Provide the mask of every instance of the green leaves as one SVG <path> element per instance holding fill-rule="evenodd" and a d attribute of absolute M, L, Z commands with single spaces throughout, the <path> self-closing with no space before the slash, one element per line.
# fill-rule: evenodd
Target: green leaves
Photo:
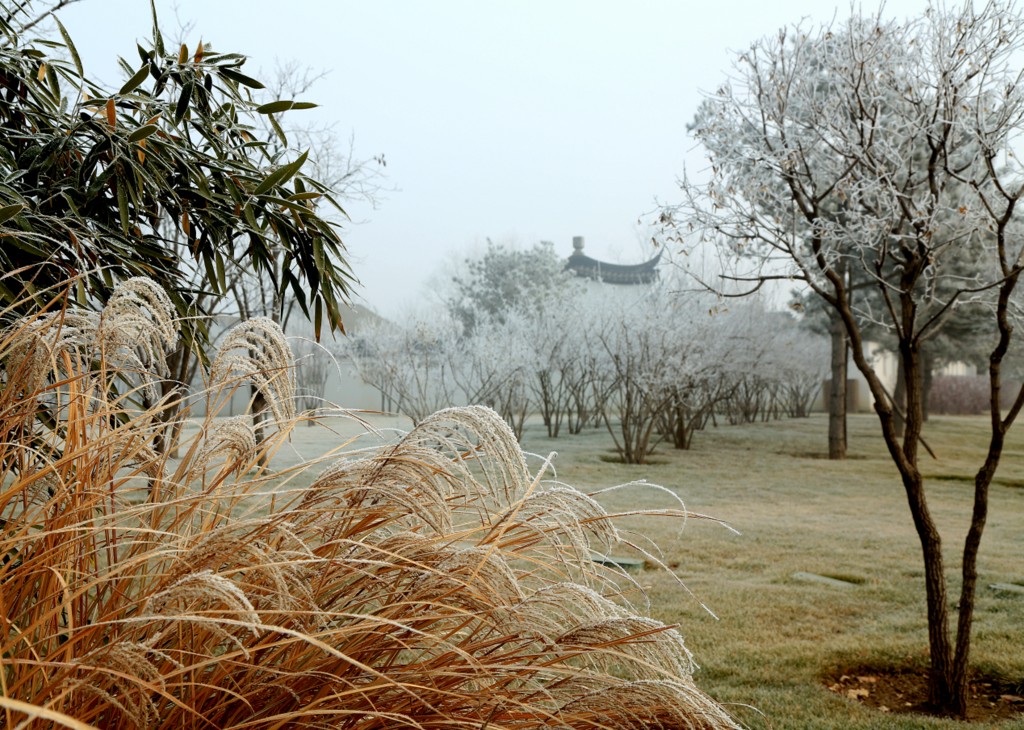
<path fill-rule="evenodd" d="M 26 208 L 25 204 L 18 204 L 6 205 L 0 209 L 0 224 L 5 223 Z"/>
<path fill-rule="evenodd" d="M 312 102 L 285 100 L 257 103 L 250 92 L 264 85 L 242 72 L 243 55 L 216 53 L 203 44 L 191 56 L 177 45 L 165 49 L 153 10 L 153 41 L 138 46 L 139 62 L 120 64 L 125 80 L 113 92 L 83 77 L 79 56 L 66 30 L 58 24 L 64 44 L 17 40 L 24 53 L 0 53 L 0 94 L 5 100 L 5 134 L 0 136 L 0 225 L 9 236 L 0 248 L 0 266 L 9 273 L 0 294 L 0 306 L 17 303 L 17 292 L 32 282 L 38 291 L 58 294 L 68 279 L 79 277 L 80 295 L 91 301 L 103 300 L 116 282 L 132 275 L 148 275 L 166 288 L 182 314 L 195 314 L 201 296 L 225 293 L 241 270 L 256 271 L 264 283 L 331 328 L 339 324 L 339 307 L 353 285 L 336 227 L 318 214 L 311 201 L 327 194 L 327 185 L 301 175 L 309 153 L 289 150 L 284 131 L 273 117 L 289 110 L 314 108 Z M 71 61 L 46 56 L 54 46 Z M 182 272 L 197 272 L 193 280 Z"/>
<path fill-rule="evenodd" d="M 158 125 L 154 124 L 147 124 L 138 128 L 129 135 L 126 140 L 130 143 L 134 143 L 144 139 L 159 131 Z"/>
<path fill-rule="evenodd" d="M 117 193 L 116 193 L 121 230 L 123 234 L 127 234 L 129 230 L 130 222 L 128 204 L 128 198 L 125 184 L 123 180 L 118 180 L 116 187 Z"/>
<path fill-rule="evenodd" d="M 279 100 L 264 104 L 256 108 L 255 112 L 262 114 L 267 114 L 283 112 L 292 108 L 293 102 L 286 100 Z"/>
<path fill-rule="evenodd" d="M 254 89 L 261 89 L 265 88 L 262 83 L 242 73 L 235 68 L 227 67 L 217 67 L 217 73 L 221 76 L 244 86 Z"/>
<path fill-rule="evenodd" d="M 163 56 L 165 54 L 165 50 L 162 36 L 159 27 L 157 13 L 155 5 L 155 0 L 150 0 L 152 20 L 152 30 L 155 53 L 159 56 Z"/>
<path fill-rule="evenodd" d="M 71 57 L 79 77 L 84 77 L 84 72 L 80 57 L 72 40 L 65 27 L 57 17 L 53 15 L 54 20 L 64 41 L 66 47 Z"/>
<path fill-rule="evenodd" d="M 291 110 L 297 110 L 315 108 L 319 105 L 309 102 L 301 102 L 290 100 L 277 100 L 258 106 L 255 111 L 261 114 L 266 114 L 279 113 Z"/>
<path fill-rule="evenodd" d="M 118 93 L 120 95 L 125 95 L 130 93 L 143 83 L 148 78 L 150 71 L 148 62 L 143 67 L 130 78 L 121 88 Z"/>
<path fill-rule="evenodd" d="M 277 169 L 270 173 L 254 191 L 253 195 L 261 195 L 266 193 L 275 186 L 282 185 L 294 176 L 299 171 L 309 155 L 307 150 L 294 161 Z"/>
<path fill-rule="evenodd" d="M 193 83 L 185 83 L 175 106 L 175 121 L 180 122 L 188 109 L 193 91 Z"/>

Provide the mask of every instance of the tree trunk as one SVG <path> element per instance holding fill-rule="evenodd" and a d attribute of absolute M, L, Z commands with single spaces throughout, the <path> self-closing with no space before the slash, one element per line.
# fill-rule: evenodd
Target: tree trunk
<path fill-rule="evenodd" d="M 906 461 L 901 471 L 911 513 L 922 549 L 925 571 L 930 661 L 929 678 L 929 702 L 937 711 L 956 715 L 956 695 L 966 691 L 966 682 L 957 682 L 954 671 L 954 659 L 950 635 L 946 577 L 944 571 L 941 537 L 928 508 L 924 488 L 923 478 L 918 468 L 918 446 L 923 423 L 923 380 L 921 373 L 923 358 L 914 343 L 905 341 L 900 343 L 900 369 L 902 373 L 905 395 L 902 404 L 897 397 L 897 405 L 905 408 L 902 448 Z"/>
<path fill-rule="evenodd" d="M 1020 273 L 1013 273 L 1000 288 L 996 316 L 999 332 L 999 340 L 989 358 L 989 410 L 991 422 L 991 434 L 986 460 L 975 476 L 975 489 L 971 523 L 964 545 L 961 570 L 962 580 L 957 623 L 956 646 L 950 674 L 950 688 L 946 707 L 957 717 L 966 718 L 967 680 L 973 615 L 976 601 L 977 559 L 989 507 L 989 488 L 1000 462 L 1007 432 L 1024 407 L 1024 385 L 1018 389 L 1012 404 L 1004 417 L 1001 406 L 1002 396 L 1001 364 L 1008 351 L 1013 330 L 1008 315 L 1010 298 L 1017 284 Z"/>
<path fill-rule="evenodd" d="M 930 403 L 930 394 L 933 378 L 934 357 L 930 354 L 931 350 L 926 348 L 921 350 L 922 366 L 922 415 L 924 421 L 928 421 L 929 417 Z"/>
<path fill-rule="evenodd" d="M 914 525 L 921 546 L 924 565 L 930 664 L 929 671 L 929 704 L 935 712 L 963 719 L 966 715 L 966 677 L 971 615 L 974 601 L 974 581 L 969 572 L 975 569 L 970 547 L 980 542 L 982 520 L 978 520 L 979 501 L 975 501 L 975 517 L 963 562 L 965 584 L 961 595 L 955 656 L 949 625 L 949 610 L 940 534 L 928 508 L 922 475 L 918 467 L 918 453 L 923 417 L 923 380 L 921 376 L 922 361 L 916 343 L 907 339 L 899 343 L 899 357 L 906 376 L 905 425 L 902 439 L 896 435 L 894 409 L 877 374 L 863 353 L 861 334 L 851 311 L 841 299 L 840 311 L 852 341 L 852 354 L 858 369 L 868 381 L 887 448 L 900 474 Z M 912 331 L 914 302 L 907 296 L 902 303 L 906 331 Z"/>
<path fill-rule="evenodd" d="M 847 394 L 846 390 L 847 372 L 847 357 L 848 341 L 843 321 L 838 317 L 834 317 L 831 326 L 831 381 L 828 397 L 829 425 L 828 438 L 828 457 L 833 460 L 842 460 L 846 458 L 847 445 L 846 430 L 846 416 Z"/>
<path fill-rule="evenodd" d="M 894 413 L 893 422 L 897 437 L 903 438 L 905 424 L 906 402 L 907 384 L 905 367 L 903 363 L 903 358 L 898 358 L 897 377 L 893 394 L 894 408 Z"/>

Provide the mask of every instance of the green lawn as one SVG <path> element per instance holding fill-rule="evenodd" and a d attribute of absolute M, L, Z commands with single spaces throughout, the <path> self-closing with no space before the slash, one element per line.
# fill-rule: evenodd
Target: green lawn
<path fill-rule="evenodd" d="M 696 597 L 691 597 L 666 573 L 648 569 L 636 575 L 649 596 L 654 617 L 680 625 L 701 669 L 696 677 L 701 687 L 732 707 L 734 715 L 753 728 L 952 728 L 960 723 L 879 712 L 825 689 L 822 678 L 833 668 L 871 665 L 922 666 L 927 658 L 923 577 L 920 553 L 901 486 L 881 442 L 873 415 L 851 418 L 850 459 L 839 463 L 825 460 L 825 417 L 741 426 L 722 426 L 697 434 L 691 452 L 660 447 L 651 466 L 630 466 L 606 462 L 611 439 L 601 431 L 551 441 L 539 427 L 527 429 L 523 448 L 540 456 L 556 450 L 557 479 L 588 491 L 641 478 L 671 488 L 692 510 L 723 519 L 740 535 L 707 521 L 689 520 L 680 536 L 677 522 L 666 519 L 631 523 L 639 539 L 650 538 L 664 549 L 664 559 Z M 1010 439 L 991 497 L 991 511 L 979 561 L 980 579 L 972 656 L 975 668 L 1008 682 L 1012 693 L 1024 692 L 1024 595 L 993 591 L 993 583 L 1024 583 L 1024 430 Z M 932 510 L 945 536 L 952 602 L 958 589 L 958 556 L 969 518 L 973 471 L 979 462 L 986 423 L 983 419 L 944 417 L 930 420 L 925 435 L 940 459 L 924 458 Z M 665 494 L 640 487 L 601 498 L 609 508 L 671 506 Z M 798 571 L 842 578 L 853 583 L 845 588 L 795 578 Z M 999 727 L 1024 728 L 1024 716 Z M 715 612 L 717 620 L 700 607 L 702 602 Z"/>

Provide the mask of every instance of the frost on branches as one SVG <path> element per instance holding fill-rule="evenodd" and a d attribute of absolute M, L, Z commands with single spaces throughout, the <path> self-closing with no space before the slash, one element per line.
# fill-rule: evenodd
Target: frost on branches
<path fill-rule="evenodd" d="M 869 384 L 890 454 L 901 475 L 925 558 L 931 667 L 930 701 L 939 713 L 966 715 L 966 679 L 975 590 L 977 552 L 988 509 L 988 488 L 1000 458 L 1004 436 L 1024 403 L 1024 391 L 1016 390 L 1007 409 L 1001 406 L 1003 363 L 1010 351 L 1013 323 L 1019 313 L 1017 285 L 1021 271 L 1020 200 L 1022 171 L 1014 150 L 1024 126 L 1024 94 L 1019 67 L 1024 27 L 1016 6 L 992 2 L 975 11 L 969 3 L 954 13 L 935 5 L 918 18 L 904 23 L 855 16 L 843 24 L 814 30 L 789 28 L 754 44 L 737 58 L 733 74 L 702 106 L 692 130 L 712 161 L 710 182 L 682 181 L 682 202 L 663 216 L 688 245 L 716 245 L 729 263 L 748 266 L 739 279 L 754 287 L 770 278 L 798 278 L 832 309 L 848 334 L 855 363 Z M 955 632 L 951 632 L 942 551 L 940 534 L 929 513 L 917 455 L 923 421 L 922 350 L 951 323 L 968 316 L 986 340 L 992 438 L 980 461 L 962 561 L 962 583 Z M 867 326 L 888 330 L 907 380 L 905 399 L 893 404 L 865 352 L 864 337 Z M 902 436 L 894 424 L 897 411 L 907 418 Z"/>

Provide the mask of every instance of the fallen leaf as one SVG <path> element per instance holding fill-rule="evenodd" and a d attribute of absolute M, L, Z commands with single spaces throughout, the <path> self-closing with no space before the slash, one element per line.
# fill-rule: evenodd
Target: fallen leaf
<path fill-rule="evenodd" d="M 846 694 L 851 699 L 860 699 L 868 697 L 870 693 L 869 690 L 861 688 L 857 688 L 855 689 L 849 689 Z"/>
<path fill-rule="evenodd" d="M 857 680 L 862 683 L 876 683 L 878 678 L 875 676 L 857 676 Z"/>
<path fill-rule="evenodd" d="M 1002 701 L 1013 703 L 1024 703 L 1024 697 L 1016 695 L 1009 694 L 999 695 Z"/>

